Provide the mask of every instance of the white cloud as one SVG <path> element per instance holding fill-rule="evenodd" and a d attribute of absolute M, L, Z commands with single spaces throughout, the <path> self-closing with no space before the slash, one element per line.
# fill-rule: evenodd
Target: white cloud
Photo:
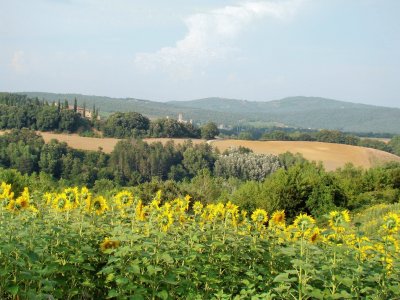
<path fill-rule="evenodd" d="M 191 15 L 184 20 L 187 27 L 188 31 L 184 38 L 176 42 L 175 47 L 164 47 L 153 53 L 138 53 L 135 57 L 135 64 L 148 70 L 160 68 L 168 72 L 172 72 L 176 76 L 186 76 L 190 75 L 192 68 L 199 65 L 203 66 L 215 61 L 225 59 L 237 50 L 232 46 L 233 42 L 243 30 L 248 25 L 253 21 L 260 18 L 269 17 L 279 19 L 286 19 L 291 17 L 295 14 L 303 0 L 277 0 L 271 1 L 244 2 L 234 6 L 227 6 L 206 12 Z"/>
<path fill-rule="evenodd" d="M 14 52 L 12 57 L 10 65 L 14 72 L 19 73 L 24 71 L 25 68 L 24 59 L 25 61 L 24 56 L 25 56 L 24 51 L 20 50 Z"/>

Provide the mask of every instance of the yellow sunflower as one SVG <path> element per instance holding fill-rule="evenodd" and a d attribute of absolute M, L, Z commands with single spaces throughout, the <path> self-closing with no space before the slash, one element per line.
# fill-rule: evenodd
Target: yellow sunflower
<path fill-rule="evenodd" d="M 128 208 L 128 207 L 132 206 L 134 198 L 133 197 L 132 193 L 128 191 L 120 191 L 114 198 L 114 199 L 116 206 L 120 209 Z"/>
<path fill-rule="evenodd" d="M 393 212 L 390 212 L 384 216 L 384 222 L 382 226 L 383 229 L 389 234 L 393 234 L 399 231 L 400 219 L 400 215 Z"/>
<path fill-rule="evenodd" d="M 307 215 L 308 214 L 299 214 L 295 219 L 293 223 L 293 225 L 296 229 L 301 231 L 304 232 L 314 227 L 315 221 L 312 217 Z"/>
<path fill-rule="evenodd" d="M 91 201 L 92 195 L 88 189 L 87 187 L 82 187 L 80 192 L 79 194 L 80 204 L 82 205 L 86 208 L 90 207 L 90 203 Z"/>
<path fill-rule="evenodd" d="M 268 215 L 266 211 L 262 209 L 257 209 L 252 213 L 251 218 L 252 220 L 257 223 L 260 224 L 266 223 L 268 220 Z"/>
<path fill-rule="evenodd" d="M 64 190 L 64 194 L 65 194 L 67 199 L 71 205 L 72 208 L 74 208 L 78 207 L 79 203 L 79 192 L 77 187 L 73 187 L 75 188 L 68 188 Z"/>
<path fill-rule="evenodd" d="M 110 238 L 106 237 L 102 243 L 100 243 L 100 248 L 103 252 L 110 249 L 115 249 L 119 247 L 120 243 L 119 241 L 115 240 L 111 240 Z"/>
<path fill-rule="evenodd" d="M 62 194 L 57 194 L 52 203 L 52 207 L 57 211 L 66 211 L 70 210 L 73 206 L 70 201 L 69 202 L 67 195 L 64 193 L 60 193 Z"/>
<path fill-rule="evenodd" d="M 203 205 L 200 201 L 196 201 L 193 205 L 193 211 L 195 215 L 200 215 L 202 213 Z"/>
<path fill-rule="evenodd" d="M 98 196 L 92 200 L 90 207 L 90 210 L 95 212 L 98 215 L 100 215 L 103 214 L 106 210 L 110 210 L 109 209 L 106 199 L 102 196 Z"/>
<path fill-rule="evenodd" d="M 343 233 L 350 222 L 350 216 L 348 211 L 346 210 L 340 212 L 336 211 L 331 211 L 329 214 L 328 223 L 332 230 L 333 230 L 338 233 Z"/>
<path fill-rule="evenodd" d="M 24 190 L 21 195 L 15 201 L 13 205 L 13 207 L 15 210 L 28 209 L 30 206 L 30 196 L 28 188 L 25 187 Z"/>
<path fill-rule="evenodd" d="M 315 227 L 316 228 L 311 229 L 309 233 L 308 234 L 309 241 L 312 243 L 315 243 L 319 241 L 321 237 L 321 230 L 319 228 Z"/>
<path fill-rule="evenodd" d="M 215 205 L 214 205 L 212 210 L 213 218 L 219 220 L 224 220 L 225 216 L 226 210 L 223 203 L 219 203 Z"/>
<path fill-rule="evenodd" d="M 170 227 L 173 223 L 173 221 L 174 221 L 172 212 L 165 210 L 164 212 L 159 215 L 157 219 L 162 231 L 166 232 Z"/>
<path fill-rule="evenodd" d="M 8 201 L 14 197 L 14 193 L 12 192 L 11 191 L 11 184 L 7 184 L 4 182 L 2 182 L 0 186 L 0 201 L 7 199 L 5 200 L 9 200 Z"/>
<path fill-rule="evenodd" d="M 281 211 L 275 211 L 272 215 L 270 221 L 270 225 L 285 225 L 285 214 L 284 210 L 279 210 Z"/>
<path fill-rule="evenodd" d="M 55 194 L 46 192 L 43 196 L 43 200 L 45 201 L 46 205 L 51 205 L 56 196 Z"/>
<path fill-rule="evenodd" d="M 139 200 L 136 205 L 135 210 L 135 215 L 136 219 L 141 221 L 145 221 L 146 215 L 146 209 L 143 205 L 142 200 Z"/>

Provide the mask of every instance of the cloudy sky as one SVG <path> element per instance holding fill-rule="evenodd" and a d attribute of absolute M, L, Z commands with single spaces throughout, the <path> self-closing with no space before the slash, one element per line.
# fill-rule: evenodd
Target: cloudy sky
<path fill-rule="evenodd" d="M 131 97 L 161 101 L 172 100 L 186 100 L 214 96 L 262 101 L 278 99 L 289 96 L 318 96 L 361 103 L 400 107 L 400 0 L 263 0 L 236 1 L 220 0 L 23 0 L 0 0 L 0 91 L 41 91 L 63 93 L 77 93 L 118 97 Z"/>

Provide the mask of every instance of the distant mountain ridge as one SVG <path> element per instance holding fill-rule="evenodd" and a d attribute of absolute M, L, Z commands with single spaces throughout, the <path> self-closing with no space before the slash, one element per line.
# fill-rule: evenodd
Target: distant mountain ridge
<path fill-rule="evenodd" d="M 89 109 L 94 103 L 104 114 L 120 111 L 137 111 L 151 118 L 170 117 L 176 118 L 179 113 L 183 114 L 185 119 L 192 119 L 196 122 L 203 123 L 209 121 L 213 121 L 219 124 L 231 125 L 244 124 L 282 124 L 292 127 L 319 129 L 334 129 L 351 132 L 400 133 L 400 108 L 392 108 L 347 102 L 317 97 L 290 97 L 279 100 L 268 101 L 264 102 L 221 98 L 208 98 L 186 101 L 179 101 L 159 102 L 130 98 L 115 98 L 74 94 L 61 94 L 30 92 L 22 92 L 30 97 L 36 97 L 50 101 L 65 100 L 71 101 L 76 97 L 80 106 L 85 102 Z"/>

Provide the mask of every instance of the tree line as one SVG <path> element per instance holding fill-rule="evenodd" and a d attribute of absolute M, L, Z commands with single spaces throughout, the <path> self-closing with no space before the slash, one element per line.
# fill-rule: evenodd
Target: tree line
<path fill-rule="evenodd" d="M 91 119 L 85 117 L 89 111 L 84 104 L 83 111 L 78 112 L 77 99 L 71 107 L 68 100 L 49 103 L 43 100 L 29 98 L 24 95 L 4 93 L 0 95 L 0 129 L 17 129 L 26 128 L 34 130 L 65 132 L 71 133 L 78 132 L 87 136 L 94 135 L 93 127 L 103 132 L 104 136 L 118 138 L 141 137 L 193 138 L 198 138 L 211 139 L 218 135 L 219 131 L 215 123 L 210 122 L 204 125 L 200 128 L 188 122 L 179 122 L 173 119 L 165 118 L 155 120 L 151 120 L 142 114 L 134 112 L 117 112 L 110 115 L 106 120 L 98 120 L 99 108 L 94 107 L 91 111 Z"/>
<path fill-rule="evenodd" d="M 77 109 L 70 110 L 68 102 L 61 104 L 60 102 L 56 103 L 50 103 L 36 99 L 29 98 L 24 95 L 14 94 L 0 94 L 0 129 L 15 129 L 28 128 L 34 130 L 47 131 L 76 132 L 78 129 L 85 130 L 91 127 L 90 121 L 82 117 L 76 110 Z"/>

